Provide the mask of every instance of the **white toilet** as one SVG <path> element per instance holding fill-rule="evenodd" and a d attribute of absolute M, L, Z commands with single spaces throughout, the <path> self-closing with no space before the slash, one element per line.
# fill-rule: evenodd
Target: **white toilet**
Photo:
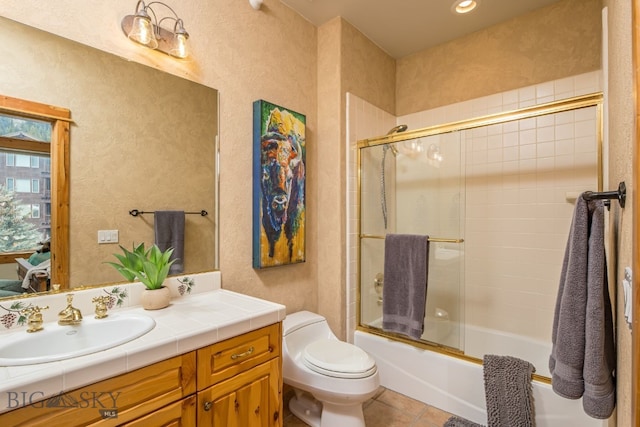
<path fill-rule="evenodd" d="M 303 311 L 287 315 L 283 323 L 283 381 L 295 389 L 296 395 L 289 401 L 289 407 L 292 413 L 312 427 L 365 427 L 362 405 L 365 401 L 374 396 L 379 387 L 379 376 L 374 359 L 361 349 L 351 344 L 338 340 L 331 330 L 325 318 L 312 312 Z"/>

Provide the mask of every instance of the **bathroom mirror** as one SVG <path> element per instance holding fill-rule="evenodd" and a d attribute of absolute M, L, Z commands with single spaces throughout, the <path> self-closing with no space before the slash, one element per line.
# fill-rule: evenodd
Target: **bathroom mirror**
<path fill-rule="evenodd" d="M 0 95 L 12 97 L 68 109 L 71 113 L 69 185 L 69 282 L 61 285 L 70 288 L 120 282 L 124 280 L 106 261 L 114 261 L 113 253 L 120 252 L 118 244 L 131 248 L 134 243 L 154 243 L 154 210 L 183 210 L 188 213 L 185 217 L 184 274 L 218 269 L 217 226 L 217 179 L 218 91 L 214 89 L 61 37 L 0 17 Z M 117 242 L 99 243 L 99 230 L 117 230 Z M 15 274 L 15 264 L 4 259 L 2 278 Z M 128 212 L 135 209 L 146 213 L 134 217 Z"/>

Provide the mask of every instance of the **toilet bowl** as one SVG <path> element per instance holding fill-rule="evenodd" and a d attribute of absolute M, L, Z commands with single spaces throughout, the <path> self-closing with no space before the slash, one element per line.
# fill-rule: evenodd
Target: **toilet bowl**
<path fill-rule="evenodd" d="M 365 427 L 362 404 L 367 400 L 374 396 L 378 389 L 380 382 L 375 360 L 363 350 L 351 344 L 338 340 L 331 330 L 325 318 L 312 312 L 303 311 L 287 315 L 283 323 L 283 382 L 295 388 L 295 396 L 290 399 L 289 406 L 291 412 L 312 427 Z"/>

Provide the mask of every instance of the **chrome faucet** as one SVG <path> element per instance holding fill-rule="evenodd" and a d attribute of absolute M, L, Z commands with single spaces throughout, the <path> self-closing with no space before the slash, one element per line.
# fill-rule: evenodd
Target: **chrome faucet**
<path fill-rule="evenodd" d="M 63 310 L 59 312 L 58 317 L 58 325 L 77 325 L 81 323 L 82 319 L 82 315 L 79 309 L 72 306 L 73 294 L 67 294 L 67 307 Z"/>

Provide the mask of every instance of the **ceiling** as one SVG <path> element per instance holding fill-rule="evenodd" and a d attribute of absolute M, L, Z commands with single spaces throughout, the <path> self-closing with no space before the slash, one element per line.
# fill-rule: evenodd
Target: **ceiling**
<path fill-rule="evenodd" d="M 391 56 L 397 59 L 474 32 L 548 5 L 555 3 L 561 0 L 479 0 L 479 6 L 473 11 L 464 15 L 455 14 L 451 11 L 454 0 L 280 0 L 318 27 L 336 16 L 340 16 L 357 28 L 367 37 Z"/>

